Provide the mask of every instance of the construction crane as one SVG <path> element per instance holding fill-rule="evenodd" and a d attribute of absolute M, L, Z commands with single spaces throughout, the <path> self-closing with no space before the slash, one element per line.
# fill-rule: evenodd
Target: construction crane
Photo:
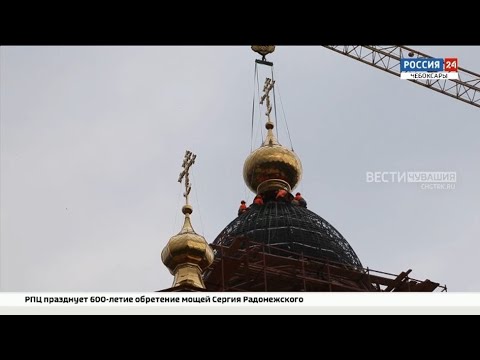
<path fill-rule="evenodd" d="M 394 75 L 400 76 L 400 59 L 407 58 L 432 58 L 432 56 L 428 55 L 404 46 L 369 46 L 365 45 L 345 46 L 328 46 L 327 44 L 326 48 L 382 70 Z M 429 79 L 407 80 L 454 98 L 480 108 L 480 75 L 471 71 L 458 67 L 458 80 L 440 79 L 433 80 Z"/>

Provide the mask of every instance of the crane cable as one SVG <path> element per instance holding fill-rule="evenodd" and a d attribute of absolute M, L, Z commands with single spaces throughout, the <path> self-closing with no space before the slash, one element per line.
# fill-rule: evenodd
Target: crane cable
<path fill-rule="evenodd" d="M 253 90 L 252 107 L 251 126 L 250 147 L 250 153 L 254 152 L 253 151 L 254 131 L 255 105 L 256 94 L 255 89 L 255 82 L 257 85 L 257 90 L 259 94 L 259 89 L 258 70 L 257 63 L 255 63 L 254 77 L 253 82 Z M 244 199 L 248 198 L 247 197 L 247 185 L 245 182 L 244 187 Z"/>
<path fill-rule="evenodd" d="M 255 81 L 257 77 L 257 84 L 258 82 L 258 76 L 257 67 L 257 63 L 255 63 L 254 79 L 253 90 L 252 110 L 251 125 L 251 136 L 250 141 L 251 145 L 250 148 L 250 152 L 254 151 L 253 150 L 253 141 L 254 123 L 255 103 Z"/>
<path fill-rule="evenodd" d="M 254 85 L 252 103 L 251 129 L 250 142 L 250 153 L 253 152 L 254 130 L 255 120 L 254 122 L 255 114 L 255 101 L 256 97 L 255 86 L 255 81 L 257 85 L 257 93 L 260 97 L 260 92 L 258 70 L 258 66 L 255 62 L 254 79 Z M 294 151 L 293 144 L 291 137 L 281 95 L 280 90 L 278 90 L 279 98 L 282 111 L 283 117 L 289 140 L 290 146 L 292 151 Z M 276 102 L 276 93 L 275 89 L 278 85 L 277 86 L 273 85 L 273 102 L 274 108 L 275 122 L 276 134 L 278 140 L 279 138 L 278 127 L 278 118 Z M 263 128 L 261 125 L 261 117 L 260 104 L 259 107 L 259 122 L 261 134 L 263 140 Z M 274 68 L 272 64 L 271 69 L 271 79 L 274 84 Z M 245 184 L 245 198 L 247 194 L 247 187 Z"/>
<path fill-rule="evenodd" d="M 278 128 L 278 121 L 276 104 L 275 91 L 275 82 L 274 77 L 273 64 L 271 67 L 271 77 L 273 85 L 273 101 L 274 105 L 275 123 L 276 133 L 277 139 L 279 139 Z"/>
<path fill-rule="evenodd" d="M 284 121 L 287 132 L 288 137 L 289 139 L 291 150 L 294 152 L 293 142 L 292 141 L 287 119 L 285 112 L 281 95 L 279 88 L 278 89 L 278 93 Z M 278 85 L 273 87 L 274 106 L 275 116 L 275 121 L 277 129 L 277 140 L 278 138 L 278 120 L 276 108 L 276 104 L 275 89 Z M 300 189 L 302 194 L 304 191 L 303 182 L 300 183 Z M 272 67 L 272 82 L 274 79 L 274 73 L 273 64 Z"/>
<path fill-rule="evenodd" d="M 260 90 L 259 81 L 258 68 L 256 63 L 255 62 L 254 80 L 253 93 L 252 106 L 251 129 L 250 144 L 251 142 L 250 151 L 251 153 L 253 150 L 253 142 L 257 140 L 258 133 L 254 134 L 255 124 L 255 119 L 254 121 L 255 113 L 255 104 L 258 107 L 259 127 L 261 137 L 263 140 L 263 128 L 261 125 L 261 115 L 260 104 L 255 102 L 256 100 L 256 96 L 260 97 Z M 255 82 L 257 86 L 257 89 L 255 89 Z M 254 91 L 257 90 L 256 92 Z"/>
<path fill-rule="evenodd" d="M 278 89 L 279 96 L 281 108 L 282 109 L 283 117 L 285 124 L 290 144 L 291 150 L 294 151 L 293 144 L 290 133 L 286 116 L 284 109 L 282 100 L 280 90 Z M 278 85 L 273 87 L 274 104 L 275 118 L 276 125 L 277 129 L 277 139 L 278 137 L 278 121 L 276 108 L 276 104 L 275 89 Z M 273 75 L 274 77 L 273 64 L 272 66 L 272 81 L 274 80 Z"/>

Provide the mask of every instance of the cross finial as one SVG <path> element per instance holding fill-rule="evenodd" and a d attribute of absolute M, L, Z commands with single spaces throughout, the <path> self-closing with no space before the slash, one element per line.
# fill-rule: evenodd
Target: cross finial
<path fill-rule="evenodd" d="M 189 178 L 189 170 L 191 166 L 195 163 L 196 155 L 192 153 L 193 152 L 187 150 L 185 154 L 182 166 L 184 169 L 180 174 L 178 180 L 180 184 L 185 177 L 185 191 L 184 196 L 186 199 L 186 204 L 189 205 L 188 198 L 189 195 L 191 190 L 191 184 Z"/>
<path fill-rule="evenodd" d="M 264 88 L 263 90 L 264 94 L 260 100 L 260 104 L 263 105 L 264 100 L 266 99 L 266 102 L 267 110 L 265 114 L 268 118 L 268 122 L 270 122 L 270 115 L 272 108 L 271 106 L 269 93 L 272 90 L 275 83 L 275 80 L 272 81 L 270 78 L 267 78 L 265 82 Z"/>

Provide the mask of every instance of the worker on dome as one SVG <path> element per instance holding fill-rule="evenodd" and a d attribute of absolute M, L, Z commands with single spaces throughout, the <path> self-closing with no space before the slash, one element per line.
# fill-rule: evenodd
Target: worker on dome
<path fill-rule="evenodd" d="M 255 196 L 253 203 L 256 205 L 264 205 L 263 196 L 260 194 L 259 194 Z"/>
<path fill-rule="evenodd" d="M 287 190 L 283 188 L 282 188 L 278 190 L 277 190 L 276 194 L 276 198 L 274 198 L 278 201 L 288 202 L 288 196 L 289 194 Z"/>
<path fill-rule="evenodd" d="M 243 200 L 242 199 L 241 204 L 238 211 L 238 216 L 239 216 L 245 212 L 249 210 L 249 208 L 247 206 L 245 201 Z"/>
<path fill-rule="evenodd" d="M 301 206 L 305 208 L 307 208 L 307 203 L 303 197 L 302 197 L 301 193 L 297 192 L 295 196 L 294 201 L 296 201 L 297 202 L 299 206 Z"/>

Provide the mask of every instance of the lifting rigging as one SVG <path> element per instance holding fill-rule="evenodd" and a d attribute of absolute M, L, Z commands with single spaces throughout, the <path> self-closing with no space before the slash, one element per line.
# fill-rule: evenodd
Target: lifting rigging
<path fill-rule="evenodd" d="M 401 76 L 401 59 L 426 59 L 434 57 L 408 47 L 396 45 L 390 46 L 372 46 L 366 45 L 344 46 L 337 46 L 325 45 L 324 47 L 331 50 L 394 75 Z M 417 84 L 474 106 L 480 108 L 480 75 L 464 68 L 458 66 L 457 70 L 458 78 L 454 79 L 418 79 L 408 80 Z M 254 80 L 256 80 L 258 88 L 258 71 L 257 64 L 265 65 L 271 68 L 271 78 L 267 78 L 263 92 L 273 90 L 274 103 L 275 108 L 275 126 L 278 119 L 276 111 L 274 69 L 273 62 L 267 61 L 266 56 L 275 51 L 275 46 L 271 45 L 267 46 L 253 45 L 251 49 L 261 55 L 262 59 L 255 60 L 255 69 Z M 255 105 L 255 89 L 254 92 L 252 114 L 251 145 L 251 151 L 253 155 L 253 136 Z M 268 96 L 267 98 L 267 110 L 266 114 L 268 118 L 267 126 L 270 123 L 272 129 L 274 126 L 270 119 L 270 113 L 272 109 Z M 288 129 L 288 125 L 284 114 L 284 118 L 292 152 L 293 152 L 293 146 Z M 263 95 L 260 100 L 260 104 L 263 104 L 267 95 Z M 260 98 L 260 87 L 257 94 Z M 278 126 L 275 127 L 278 132 Z"/>
<path fill-rule="evenodd" d="M 262 59 L 255 62 L 271 67 L 271 77 L 267 78 L 263 90 L 264 94 L 260 96 L 257 67 L 255 66 L 254 85 L 256 79 L 259 104 L 266 107 L 266 135 L 261 145 L 246 158 L 243 172 L 245 183 L 257 196 L 250 209 L 243 200 L 238 215 L 217 237 L 210 246 L 203 237 L 195 233 L 191 225 L 190 216 L 193 210 L 188 201 L 190 186 L 188 179 L 190 166 L 194 163 L 195 155 L 187 151 L 183 165 L 184 169 L 180 175 L 179 182 L 185 177 L 185 193 L 186 203 L 182 209 L 185 219 L 181 232 L 171 238 L 162 252 L 162 260 L 175 277 L 173 286 L 163 291 L 365 291 L 433 291 L 439 287 L 442 291 L 448 290 L 429 280 L 422 281 L 411 279 L 409 270 L 396 275 L 379 272 L 375 273 L 363 266 L 353 249 L 343 236 L 330 224 L 318 215 L 306 208 L 306 203 L 299 192 L 294 200 L 299 204 L 284 196 L 279 198 L 279 194 L 289 193 L 298 185 L 303 172 L 300 159 L 294 152 L 279 143 L 274 133 L 277 121 L 273 63 L 266 61 L 266 55 L 274 51 L 275 46 L 252 46 L 253 50 L 262 55 Z M 394 51 L 408 51 L 407 57 L 426 56 L 411 49 L 394 47 L 368 47 L 368 55 L 362 55 L 362 50 L 355 47 L 351 50 L 346 47 L 333 49 L 373 66 L 394 74 L 399 72 L 399 58 Z M 460 68 L 461 74 L 458 81 L 441 86 L 438 81 L 429 83 L 416 82 L 424 86 L 479 107 L 479 75 Z M 255 110 L 255 88 L 254 91 L 252 113 L 252 138 Z M 465 80 L 464 73 L 472 76 L 475 80 Z M 274 96 L 271 103 L 270 92 Z"/>
<path fill-rule="evenodd" d="M 406 58 L 434 58 L 429 55 L 408 47 L 399 45 L 385 46 L 357 45 L 339 46 L 341 45 L 323 45 L 326 48 L 384 71 L 393 75 L 400 76 L 400 60 Z M 480 108 L 480 74 L 474 72 L 458 66 L 458 80 L 450 79 L 423 79 L 407 80 L 461 101 Z M 252 46 L 252 49 L 263 56 L 262 60 L 256 60 L 257 63 L 273 66 L 273 63 L 266 61 L 266 55 L 274 51 L 275 46 Z"/>

